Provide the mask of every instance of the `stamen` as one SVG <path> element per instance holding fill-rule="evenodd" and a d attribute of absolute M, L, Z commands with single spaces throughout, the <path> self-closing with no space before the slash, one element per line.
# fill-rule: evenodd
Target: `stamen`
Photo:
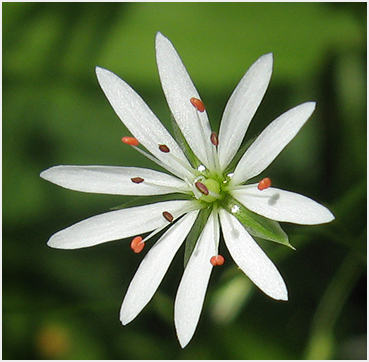
<path fill-rule="evenodd" d="M 270 187 L 272 183 L 271 184 L 271 179 L 269 178 L 265 178 L 261 180 L 258 184 L 258 186 L 257 186 L 259 190 L 263 190 L 268 188 Z"/>
<path fill-rule="evenodd" d="M 190 100 L 191 104 L 200 112 L 204 112 L 205 111 L 205 107 L 203 102 L 199 99 L 192 97 Z"/>
<path fill-rule="evenodd" d="M 212 132 L 211 135 L 211 141 L 213 145 L 218 146 L 219 144 L 219 142 L 218 137 L 216 132 Z"/>
<path fill-rule="evenodd" d="M 195 183 L 196 188 L 202 193 L 205 195 L 208 195 L 209 193 L 209 191 L 205 185 L 199 181 Z"/>
<path fill-rule="evenodd" d="M 169 153 L 170 151 L 169 147 L 168 146 L 163 144 L 164 145 L 159 145 L 159 150 L 164 153 Z"/>
<path fill-rule="evenodd" d="M 132 250 L 136 253 L 140 253 L 143 249 L 145 245 L 145 243 L 141 241 L 143 240 L 141 236 L 137 236 L 132 240 L 131 245 Z"/>
<path fill-rule="evenodd" d="M 144 180 L 143 178 L 139 177 L 134 177 L 136 178 L 131 178 L 131 181 L 134 183 L 138 184 L 143 182 Z"/>
<path fill-rule="evenodd" d="M 225 260 L 223 256 L 221 255 L 216 255 L 218 256 L 214 256 L 210 259 L 210 263 L 214 266 L 218 266 L 223 265 Z"/>
<path fill-rule="evenodd" d="M 123 143 L 133 146 L 137 146 L 139 145 L 139 141 L 136 138 L 132 137 L 124 137 L 121 139 Z"/>
<path fill-rule="evenodd" d="M 164 211 L 163 214 L 164 218 L 170 222 L 172 222 L 174 218 L 173 219 L 173 215 L 166 211 Z"/>

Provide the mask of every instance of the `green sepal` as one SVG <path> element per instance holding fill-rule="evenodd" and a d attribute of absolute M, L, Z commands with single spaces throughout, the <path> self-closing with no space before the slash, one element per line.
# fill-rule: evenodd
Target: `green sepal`
<path fill-rule="evenodd" d="M 199 213 L 195 222 L 186 238 L 185 242 L 184 263 L 184 268 L 185 268 L 194 249 L 197 241 L 209 217 L 212 210 L 212 207 L 208 207 L 201 209 Z"/>
<path fill-rule="evenodd" d="M 196 169 L 201 165 L 201 163 L 192 150 L 188 144 L 173 115 L 171 115 L 171 122 L 174 134 L 174 137 L 192 166 Z"/>
<path fill-rule="evenodd" d="M 236 217 L 242 224 L 245 228 L 252 236 L 257 237 L 284 245 L 289 247 L 295 250 L 295 249 L 289 242 L 287 234 L 283 230 L 280 226 L 278 222 L 269 219 L 257 214 L 253 212 L 248 209 L 238 201 L 228 194 L 221 202 L 220 205 L 226 210 Z"/>
<path fill-rule="evenodd" d="M 178 200 L 193 200 L 193 197 L 190 195 L 179 193 L 172 193 L 172 194 L 145 196 L 140 196 L 138 197 L 136 196 L 132 199 L 120 205 L 110 208 L 110 210 L 115 210 L 122 209 L 139 206 L 150 204 L 167 201 Z"/>

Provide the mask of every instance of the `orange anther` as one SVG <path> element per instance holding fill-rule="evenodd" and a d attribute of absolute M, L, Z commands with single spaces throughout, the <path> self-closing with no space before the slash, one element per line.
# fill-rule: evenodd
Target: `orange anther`
<path fill-rule="evenodd" d="M 174 218 L 173 219 L 173 215 L 166 211 L 165 211 L 161 214 L 163 214 L 164 218 L 170 222 L 172 222 Z"/>
<path fill-rule="evenodd" d="M 193 98 L 190 99 L 191 104 L 200 112 L 204 112 L 205 111 L 205 107 L 203 102 L 199 99 L 193 97 Z"/>
<path fill-rule="evenodd" d="M 136 253 L 140 253 L 143 249 L 145 245 L 145 243 L 141 241 L 143 240 L 142 237 L 138 236 L 132 240 L 131 245 L 132 250 Z"/>
<path fill-rule="evenodd" d="M 134 146 L 138 146 L 139 145 L 139 141 L 136 138 L 132 137 L 124 137 L 120 140 L 122 140 L 122 142 L 128 145 Z"/>
<path fill-rule="evenodd" d="M 265 178 L 261 180 L 258 184 L 258 186 L 257 186 L 259 190 L 263 190 L 268 188 L 270 187 L 272 183 L 271 184 L 271 179 L 269 178 Z"/>
<path fill-rule="evenodd" d="M 159 150 L 164 153 L 166 153 L 170 152 L 170 150 L 168 146 L 164 144 L 160 145 L 159 146 Z"/>
<path fill-rule="evenodd" d="M 138 184 L 143 182 L 144 180 L 143 178 L 139 177 L 134 177 L 136 178 L 131 178 L 131 181 L 134 183 Z"/>
<path fill-rule="evenodd" d="M 210 259 L 210 263 L 214 266 L 218 266 L 223 265 L 223 264 L 225 260 L 223 256 L 221 255 L 216 255 L 218 256 L 214 256 Z"/>

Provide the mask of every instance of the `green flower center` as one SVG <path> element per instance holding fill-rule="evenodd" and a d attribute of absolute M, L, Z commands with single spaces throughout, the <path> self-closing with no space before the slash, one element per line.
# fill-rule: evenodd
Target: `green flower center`
<path fill-rule="evenodd" d="M 208 189 L 209 193 L 208 195 L 203 194 L 200 199 L 200 200 L 204 201 L 208 203 L 212 203 L 218 200 L 219 200 L 220 193 L 221 189 L 220 185 L 218 181 L 214 179 L 208 178 L 203 181 L 203 183 L 206 187 Z"/>
<path fill-rule="evenodd" d="M 224 185 L 225 181 L 220 180 L 216 177 L 211 178 L 204 177 L 206 176 L 202 176 L 195 180 L 194 185 L 196 189 L 194 193 L 195 196 L 199 201 L 209 203 L 209 204 L 223 200 L 226 195 L 226 191 L 224 189 Z"/>

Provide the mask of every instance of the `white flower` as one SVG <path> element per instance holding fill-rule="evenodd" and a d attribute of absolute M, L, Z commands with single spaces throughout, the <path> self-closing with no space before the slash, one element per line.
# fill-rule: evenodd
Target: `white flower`
<path fill-rule="evenodd" d="M 314 111 L 315 102 L 307 102 L 284 113 L 266 128 L 241 157 L 233 170 L 228 168 L 240 147 L 249 124 L 265 93 L 272 73 L 272 54 L 266 54 L 256 61 L 241 80 L 228 102 L 222 118 L 219 135 L 212 131 L 202 101 L 177 53 L 168 39 L 158 32 L 156 39 L 156 50 L 159 73 L 166 98 L 173 116 L 173 123 L 177 141 L 172 137 L 140 97 L 122 80 L 108 70 L 96 68 L 97 77 L 104 92 L 115 111 L 134 137 L 124 137 L 122 141 L 133 146 L 173 175 L 143 168 L 98 166 L 55 166 L 41 173 L 42 178 L 66 188 L 85 192 L 145 196 L 173 194 L 171 199 L 113 211 L 84 220 L 53 235 L 47 243 L 51 247 L 65 249 L 88 247 L 105 242 L 135 236 L 130 247 L 136 252 L 140 252 L 148 239 L 153 235 L 165 229 L 164 233 L 145 256 L 129 287 L 121 308 L 120 319 L 124 325 L 132 321 L 152 298 L 177 251 L 186 239 L 185 268 L 175 301 L 175 325 L 180 344 L 184 348 L 192 337 L 196 329 L 213 265 L 222 265 L 225 259 L 217 253 L 221 230 L 229 252 L 240 269 L 268 296 L 280 300 L 288 300 L 286 286 L 278 270 L 254 240 L 250 234 L 290 246 L 286 235 L 279 226 L 278 221 L 306 224 L 318 224 L 332 221 L 334 217 L 328 209 L 306 197 L 272 187 L 268 178 L 252 184 L 244 184 L 265 170 L 297 133 Z M 144 240 L 139 235 L 151 232 Z"/>

